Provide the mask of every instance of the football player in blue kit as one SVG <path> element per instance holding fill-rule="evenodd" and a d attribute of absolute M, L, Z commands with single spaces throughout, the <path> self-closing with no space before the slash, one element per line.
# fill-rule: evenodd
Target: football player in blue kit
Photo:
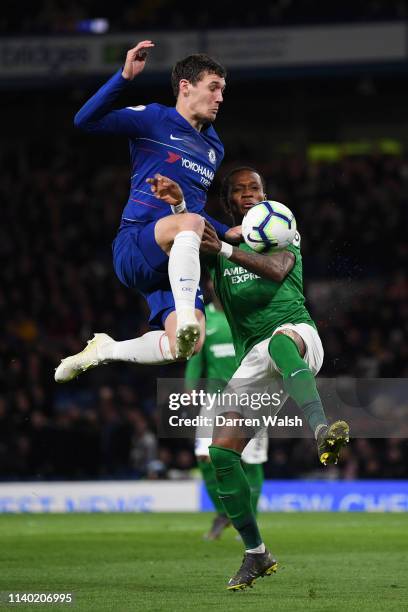
<path fill-rule="evenodd" d="M 127 136 L 129 140 L 131 163 L 131 179 L 129 199 L 124 209 L 118 233 L 113 244 L 114 270 L 123 284 L 141 291 L 149 306 L 151 331 L 138 338 L 117 342 L 105 333 L 96 334 L 83 351 L 62 360 L 55 373 L 56 382 L 67 382 L 92 367 L 113 361 L 121 361 L 145 364 L 156 364 L 186 359 L 201 348 L 205 335 L 204 306 L 199 288 L 200 273 L 199 250 L 206 218 L 214 226 L 220 238 L 236 244 L 240 239 L 240 228 L 231 228 L 211 218 L 204 210 L 207 192 L 224 155 L 224 149 L 212 125 L 223 99 L 226 72 L 223 66 L 205 54 L 191 55 L 176 63 L 172 72 L 172 85 L 176 100 L 176 107 L 168 107 L 156 103 L 113 110 L 118 97 L 144 69 L 148 52 L 155 44 L 146 39 L 128 51 L 124 66 L 88 100 L 75 116 L 74 125 L 90 133 L 115 134 Z M 177 181 L 182 188 L 188 204 L 175 205 L 166 176 Z"/>

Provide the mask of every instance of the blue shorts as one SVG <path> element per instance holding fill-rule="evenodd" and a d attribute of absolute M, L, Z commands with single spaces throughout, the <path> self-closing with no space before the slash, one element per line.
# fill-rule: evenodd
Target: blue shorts
<path fill-rule="evenodd" d="M 168 275 L 168 256 L 160 247 L 155 240 L 154 231 L 156 220 L 148 223 L 128 222 L 122 221 L 122 224 L 112 246 L 113 252 L 113 263 L 116 274 L 121 282 L 127 287 L 136 289 L 142 293 L 146 300 L 151 311 L 149 323 L 152 328 L 160 329 L 164 328 L 164 323 L 168 315 L 175 310 L 175 306 Z M 195 307 L 204 313 L 204 303 L 200 286 L 196 294 Z"/>

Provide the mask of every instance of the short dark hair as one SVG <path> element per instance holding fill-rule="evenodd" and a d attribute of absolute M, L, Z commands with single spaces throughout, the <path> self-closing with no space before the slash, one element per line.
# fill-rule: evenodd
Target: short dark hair
<path fill-rule="evenodd" d="M 194 85 L 203 78 L 205 73 L 214 74 L 222 78 L 225 78 L 227 73 L 225 68 L 219 63 L 208 55 L 199 53 L 187 56 L 187 57 L 177 62 L 173 68 L 171 78 L 172 87 L 175 96 L 177 99 L 179 92 L 179 83 L 181 79 L 185 79 Z"/>
<path fill-rule="evenodd" d="M 258 174 L 261 180 L 262 186 L 265 193 L 266 193 L 266 182 L 262 174 L 258 171 L 252 167 L 246 166 L 242 166 L 233 169 L 226 174 L 223 179 L 221 184 L 220 193 L 220 199 L 223 206 L 226 210 L 229 210 L 228 202 L 228 198 L 231 181 L 232 177 L 236 174 L 242 171 L 246 171 Z"/>

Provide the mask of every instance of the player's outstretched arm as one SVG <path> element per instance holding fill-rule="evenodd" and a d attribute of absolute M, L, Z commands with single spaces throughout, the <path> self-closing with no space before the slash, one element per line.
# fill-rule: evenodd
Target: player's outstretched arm
<path fill-rule="evenodd" d="M 125 64 L 122 71 L 115 73 L 83 106 L 74 117 L 74 126 L 88 132 L 121 134 L 131 136 L 137 127 L 135 123 L 137 113 L 129 109 L 111 110 L 118 97 L 129 84 L 145 67 L 148 50 L 155 45 L 152 41 L 146 40 L 139 43 L 127 52 Z"/>
<path fill-rule="evenodd" d="M 133 80 L 136 76 L 142 72 L 145 66 L 148 53 L 148 49 L 154 47 L 154 43 L 148 39 L 140 42 L 133 48 L 127 52 L 125 64 L 122 71 L 123 78 L 127 80 Z"/>
<path fill-rule="evenodd" d="M 231 251 L 228 257 L 231 261 L 240 265 L 246 269 L 262 277 L 279 282 L 282 282 L 292 269 L 295 262 L 295 256 L 289 251 L 284 250 L 276 253 L 265 255 L 244 251 L 231 246 Z M 206 224 L 200 248 L 200 252 L 208 255 L 221 254 L 223 248 L 223 244 L 219 239 L 213 227 L 206 221 Z"/>

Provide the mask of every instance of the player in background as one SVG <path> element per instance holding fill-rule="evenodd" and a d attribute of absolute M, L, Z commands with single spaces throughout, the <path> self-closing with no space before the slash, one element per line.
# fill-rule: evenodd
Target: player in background
<path fill-rule="evenodd" d="M 114 268 L 121 282 L 142 292 L 148 303 L 151 312 L 149 321 L 153 330 L 139 338 L 117 343 L 106 334 L 96 334 L 82 353 L 63 359 L 54 376 L 57 382 L 69 381 L 88 369 L 110 361 L 121 361 L 148 364 L 164 363 L 187 358 L 200 348 L 205 336 L 204 306 L 199 294 L 200 265 L 199 248 L 204 228 L 204 218 L 209 219 L 222 238 L 239 242 L 240 232 L 210 218 L 204 209 L 208 189 L 223 158 L 224 149 L 212 125 L 223 100 L 226 72 L 223 66 L 205 54 L 191 55 L 176 63 L 172 72 L 172 85 L 176 101 L 175 108 L 154 103 L 113 110 L 119 95 L 128 90 L 132 82 L 144 69 L 148 52 L 155 44 L 147 39 L 128 51 L 124 66 L 86 102 L 74 118 L 75 126 L 93 134 L 116 134 L 129 137 L 131 163 L 131 181 L 129 198 L 123 212 L 118 233 L 113 245 Z M 188 207 L 183 201 L 176 205 L 167 190 L 168 180 L 163 173 L 179 182 L 188 200 Z"/>
<path fill-rule="evenodd" d="M 222 304 L 230 326 L 239 366 L 225 390 L 233 393 L 248 392 L 251 384 L 268 382 L 269 393 L 278 392 L 282 387 L 299 407 L 316 439 L 319 458 L 322 464 L 337 463 L 341 448 L 349 440 L 349 427 L 345 421 L 337 421 L 328 425 L 314 377 L 320 369 L 323 361 L 323 348 L 315 325 L 304 304 L 300 236 L 297 234 L 292 244 L 285 249 L 267 254 L 255 253 L 245 243 L 236 248 L 221 241 L 214 230 L 207 223 L 201 245 L 201 253 L 212 256 L 211 272 L 216 292 Z M 218 491 L 227 515 L 240 534 L 245 546 L 245 554 L 241 567 L 228 583 L 228 590 L 239 590 L 251 585 L 258 577 L 270 574 L 277 570 L 277 562 L 266 548 L 261 536 L 253 509 L 248 481 L 241 463 L 241 454 L 251 436 L 238 422 L 237 424 L 215 427 L 209 452 L 218 480 Z M 253 168 L 243 167 L 234 170 L 225 177 L 221 192 L 222 200 L 236 223 L 240 223 L 247 211 L 256 203 L 266 198 L 263 178 Z M 238 420 L 252 415 L 244 406 L 238 404 L 233 411 L 219 411 L 227 418 Z M 174 195 L 180 189 L 173 183 Z M 261 427 L 255 435 L 265 434 Z M 275 410 L 275 414 L 282 407 L 283 401 Z M 179 191 L 178 200 L 184 196 Z"/>
<path fill-rule="evenodd" d="M 206 319 L 206 337 L 202 349 L 187 362 L 185 373 L 186 390 L 192 390 L 204 379 L 208 380 L 206 391 L 211 392 L 216 392 L 227 384 L 237 367 L 231 332 L 220 302 L 214 291 L 211 280 L 205 288 L 211 300 L 205 307 Z M 218 485 L 214 469 L 209 456 L 209 447 L 211 443 L 211 432 L 202 431 L 198 428 L 196 434 L 195 452 L 199 468 L 207 491 L 216 511 L 211 528 L 206 536 L 207 540 L 216 540 L 231 523 L 225 512 L 224 506 L 218 496 Z M 242 465 L 249 483 L 251 494 L 251 501 L 255 514 L 264 479 L 263 463 L 267 461 L 268 455 L 268 438 L 262 437 L 251 440 L 242 453 Z M 200 413 L 205 415 L 206 409 L 204 405 Z"/>

